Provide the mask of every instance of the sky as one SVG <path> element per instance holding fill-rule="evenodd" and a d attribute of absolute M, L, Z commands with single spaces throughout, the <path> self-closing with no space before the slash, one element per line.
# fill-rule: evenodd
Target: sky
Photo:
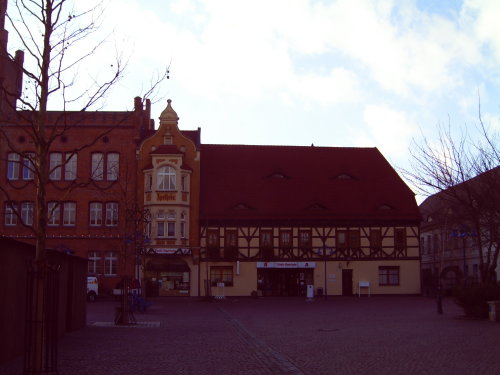
<path fill-rule="evenodd" d="M 202 143 L 290 145 L 348 147 L 377 147 L 393 166 L 407 168 L 410 157 L 408 148 L 412 140 L 435 137 L 438 127 L 449 124 L 456 131 L 474 132 L 477 128 L 479 99 L 483 121 L 490 128 L 500 131 L 500 0 L 264 0 L 105 0 L 105 20 L 101 29 L 109 38 L 103 50 L 97 51 L 99 64 L 87 64 L 88 71 L 81 71 L 80 77 L 91 76 L 93 69 L 109 62 L 116 51 L 122 51 L 128 62 L 126 75 L 108 96 L 103 108 L 109 110 L 132 109 L 133 97 L 143 93 L 157 74 L 170 65 L 170 79 L 162 83 L 153 98 L 152 117 L 157 121 L 169 98 L 179 117 L 179 127 L 186 130 L 201 127 Z"/>

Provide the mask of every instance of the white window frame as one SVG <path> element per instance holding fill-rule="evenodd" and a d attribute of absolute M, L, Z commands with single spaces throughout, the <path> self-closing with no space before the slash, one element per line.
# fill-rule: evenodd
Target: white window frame
<path fill-rule="evenodd" d="M 32 226 L 33 224 L 33 202 L 31 201 L 23 201 L 25 202 L 21 202 L 21 218 L 24 225 L 28 226 Z"/>
<path fill-rule="evenodd" d="M 175 238 L 176 236 L 176 223 L 172 221 L 158 221 L 157 224 L 157 237 L 164 238 Z"/>
<path fill-rule="evenodd" d="M 105 225 L 108 226 L 117 226 L 118 224 L 118 211 L 119 207 L 117 202 L 106 202 L 105 208 L 106 206 Z"/>
<path fill-rule="evenodd" d="M 89 225 L 94 227 L 97 226 L 102 226 L 103 224 L 103 216 L 102 212 L 103 206 L 102 202 L 90 202 L 89 207 Z"/>
<path fill-rule="evenodd" d="M 74 202 L 64 202 L 63 207 L 63 226 L 74 226 L 76 221 L 76 203 Z"/>
<path fill-rule="evenodd" d="M 88 256 L 88 273 L 91 274 L 99 274 L 101 264 L 100 264 L 102 259 L 99 251 L 91 250 L 93 251 L 89 251 Z"/>
<path fill-rule="evenodd" d="M 166 224 L 166 237 L 169 238 L 175 238 L 176 234 L 176 223 L 171 221 L 167 221 Z"/>
<path fill-rule="evenodd" d="M 49 179 L 52 180 L 61 180 L 62 174 L 62 153 L 60 152 L 51 152 L 49 155 L 49 172 L 50 170 Z"/>
<path fill-rule="evenodd" d="M 106 179 L 109 181 L 114 181 L 118 180 L 119 172 L 119 161 L 120 157 L 119 153 L 111 152 L 113 153 L 108 153 L 106 157 Z"/>
<path fill-rule="evenodd" d="M 23 164 L 22 179 L 25 180 L 33 180 L 34 178 L 34 165 L 33 160 L 34 162 L 35 154 L 33 153 L 26 153 L 23 159 Z"/>
<path fill-rule="evenodd" d="M 9 153 L 8 156 L 7 177 L 8 180 L 18 180 L 19 178 L 20 162 L 20 155 L 16 153 Z"/>
<path fill-rule="evenodd" d="M 161 237 L 162 238 L 166 237 L 165 234 L 165 222 L 163 221 L 158 221 L 157 224 L 157 237 Z"/>
<path fill-rule="evenodd" d="M 76 180 L 77 176 L 77 172 L 78 156 L 76 153 L 68 153 L 65 154 L 65 158 L 64 179 L 68 181 Z"/>
<path fill-rule="evenodd" d="M 47 205 L 48 223 L 47 221 L 48 226 L 59 226 L 61 222 L 61 218 L 60 216 L 61 210 L 61 206 L 60 202 L 51 201 L 53 202 L 47 202 Z"/>
<path fill-rule="evenodd" d="M 163 166 L 158 169 L 157 174 L 157 190 L 162 191 L 176 191 L 176 171 L 174 167 L 168 166 Z"/>
<path fill-rule="evenodd" d="M 114 251 L 108 251 L 105 253 L 104 262 L 104 274 L 107 275 L 116 275 L 117 273 L 118 259 L 118 253 Z"/>
<path fill-rule="evenodd" d="M 91 178 L 94 180 L 99 181 L 103 180 L 104 176 L 104 156 L 102 152 L 95 152 L 91 154 Z"/>
<path fill-rule="evenodd" d="M 17 213 L 16 215 L 17 207 L 17 203 L 15 202 L 5 202 L 5 225 L 8 226 L 16 226 L 17 224 Z"/>

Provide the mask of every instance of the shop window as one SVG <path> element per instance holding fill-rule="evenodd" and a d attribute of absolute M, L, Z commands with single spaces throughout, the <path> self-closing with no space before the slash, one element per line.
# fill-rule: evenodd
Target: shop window
<path fill-rule="evenodd" d="M 175 169 L 169 166 L 165 166 L 158 169 L 157 176 L 157 190 L 162 191 L 175 191 L 176 187 L 176 173 Z"/>
<path fill-rule="evenodd" d="M 4 221 L 6 226 L 16 226 L 17 224 L 17 213 L 16 215 L 17 207 L 17 202 L 13 202 L 9 201 L 11 202 L 5 202 L 5 221 Z"/>
<path fill-rule="evenodd" d="M 88 273 L 91 274 L 102 274 L 102 260 L 100 252 L 96 251 L 90 251 L 88 254 Z"/>
<path fill-rule="evenodd" d="M 210 280 L 212 286 L 217 286 L 218 283 L 224 283 L 224 286 L 233 286 L 233 267 L 229 266 L 215 266 L 210 268 Z"/>
<path fill-rule="evenodd" d="M 396 286 L 400 284 L 400 267 L 398 266 L 380 266 L 379 269 L 379 285 L 382 286 Z"/>
<path fill-rule="evenodd" d="M 118 257 L 118 253 L 113 251 L 108 251 L 110 252 L 105 252 L 104 265 L 104 274 L 107 275 L 116 275 L 117 273 Z"/>

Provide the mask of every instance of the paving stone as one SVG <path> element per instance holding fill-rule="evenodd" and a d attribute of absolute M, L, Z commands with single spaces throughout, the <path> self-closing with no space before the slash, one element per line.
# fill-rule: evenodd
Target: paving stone
<path fill-rule="evenodd" d="M 66 334 L 59 342 L 58 370 L 61 375 L 167 374 L 268 375 L 392 374 L 472 375 L 497 374 L 500 367 L 500 324 L 487 321 L 465 319 L 460 309 L 448 298 L 444 303 L 444 315 L 437 315 L 435 301 L 422 297 L 319 298 L 311 302 L 298 298 L 227 299 L 208 303 L 198 299 L 157 299 L 147 312 L 135 314 L 138 324 L 133 326 L 115 326 L 112 322 L 117 302 L 101 301 L 88 304 L 87 316 L 88 324 L 83 329 Z M 10 375 L 22 373 L 22 357 L 0 364 L 0 374 Z"/>

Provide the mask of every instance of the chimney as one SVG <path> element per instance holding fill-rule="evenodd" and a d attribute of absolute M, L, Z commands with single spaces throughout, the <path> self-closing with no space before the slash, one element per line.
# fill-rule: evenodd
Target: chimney
<path fill-rule="evenodd" d="M 15 54 L 15 59 L 14 59 L 16 70 L 16 99 L 21 98 L 23 85 L 23 73 L 24 55 L 24 51 L 18 50 L 17 50 Z"/>
<path fill-rule="evenodd" d="M 141 97 L 135 97 L 134 100 L 134 110 L 140 112 L 138 111 L 142 111 L 143 108 L 142 101 Z"/>
<path fill-rule="evenodd" d="M 7 0 L 0 0 L 0 54 L 7 56 L 7 52 L 8 34 L 7 30 L 5 30 L 5 22 L 7 6 Z"/>

